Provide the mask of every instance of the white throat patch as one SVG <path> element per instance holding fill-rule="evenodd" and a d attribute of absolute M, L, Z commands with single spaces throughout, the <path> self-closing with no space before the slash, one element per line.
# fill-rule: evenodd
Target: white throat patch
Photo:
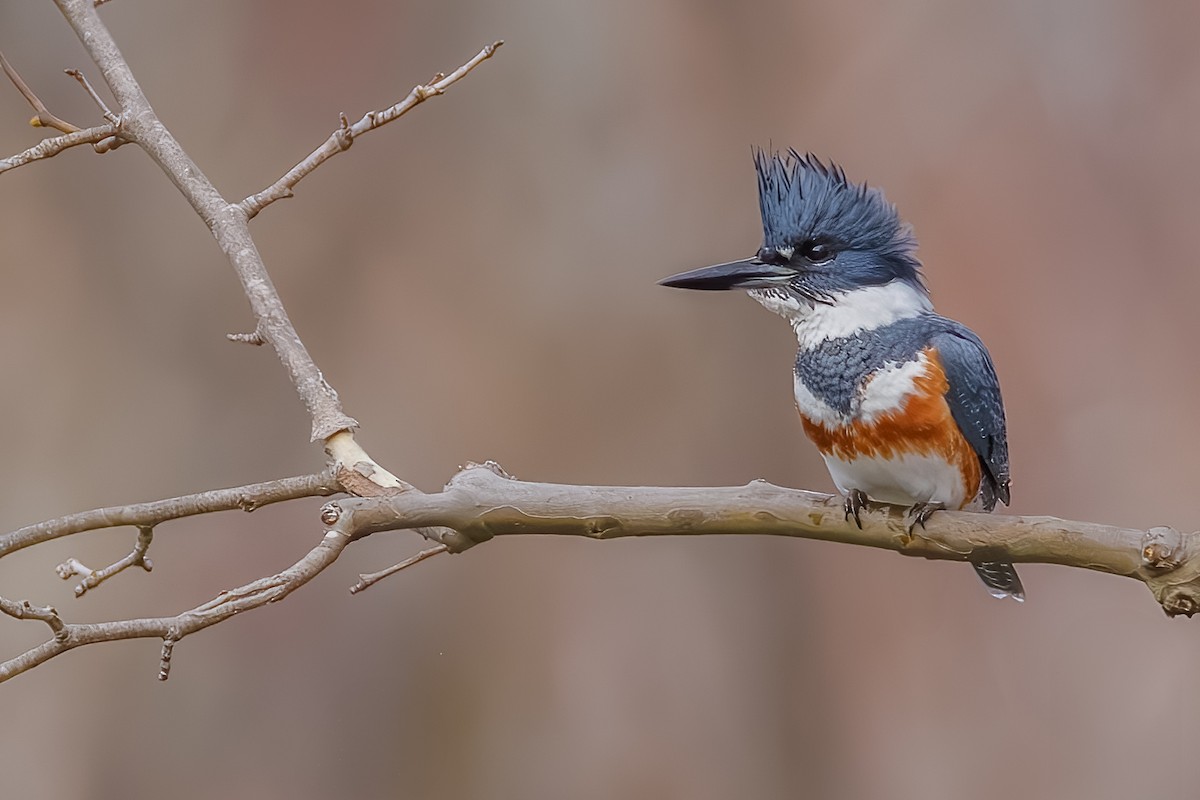
<path fill-rule="evenodd" d="M 801 349 L 810 349 L 829 339 L 843 338 L 891 324 L 932 310 L 932 304 L 926 294 L 905 281 L 894 280 L 886 284 L 867 287 L 833 295 L 831 303 L 817 303 L 801 299 L 781 290 L 771 289 L 755 289 L 748 293 L 767 309 L 784 317 L 794 329 Z"/>

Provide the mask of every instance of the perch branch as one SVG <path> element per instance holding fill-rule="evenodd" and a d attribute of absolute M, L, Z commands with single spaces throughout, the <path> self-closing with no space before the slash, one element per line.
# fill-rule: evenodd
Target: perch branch
<path fill-rule="evenodd" d="M 780 535 L 868 546 L 931 559 L 1052 563 L 1128 576 L 1145 582 L 1168 615 L 1191 615 L 1200 609 L 1200 533 L 1183 534 L 1168 528 L 1130 529 L 1044 517 L 1022 517 L 943 511 L 931 518 L 926 529 L 910 534 L 905 510 L 881 505 L 862 514 L 862 529 L 847 520 L 840 497 L 783 488 L 758 480 L 741 487 L 693 488 L 577 486 L 517 481 L 492 464 L 470 465 L 455 475 L 441 492 L 426 493 L 407 486 L 373 497 L 351 497 L 325 503 L 319 515 L 327 530 L 319 545 L 289 569 L 230 591 L 174 617 L 81 624 L 63 623 L 56 611 L 0 598 L 0 612 L 22 619 L 42 620 L 54 631 L 54 638 L 0 665 L 1 682 L 66 651 L 87 644 L 135 638 L 161 638 L 160 678 L 165 676 L 176 641 L 237 614 L 283 598 L 327 568 L 351 542 L 382 531 L 416 529 L 435 546 L 390 569 L 360 576 L 358 590 L 440 552 L 460 552 L 499 535 L 578 535 L 599 540 L 636 536 L 687 535 Z"/>
<path fill-rule="evenodd" d="M 926 528 L 910 534 L 904 509 L 882 506 L 863 516 L 862 530 L 846 519 L 841 498 L 755 482 L 742 487 L 685 488 L 572 486 L 512 480 L 491 465 L 471 465 L 456 475 L 440 493 L 408 491 L 382 498 L 349 498 L 326 503 L 323 521 L 354 539 L 380 531 L 421 527 L 425 536 L 455 553 L 499 535 L 529 534 L 582 536 L 595 539 L 665 535 L 781 535 L 862 545 L 933 559 L 1058 564 L 1123 575 L 1145 582 L 1168 615 L 1191 615 L 1200 610 L 1200 533 L 1180 533 L 1169 528 L 1129 529 L 1053 518 L 942 511 L 931 517 Z"/>
<path fill-rule="evenodd" d="M 484 61 L 491 57 L 504 42 L 498 41 L 486 46 L 472 58 L 448 75 L 437 74 L 429 84 L 417 85 L 401 102 L 381 111 L 370 111 L 352 125 L 343 113 L 340 117 L 341 125 L 321 145 L 269 187 L 244 199 L 239 205 L 248 219 L 252 219 L 265 207 L 276 201 L 293 196 L 293 189 L 302 179 L 326 161 L 339 153 L 349 149 L 357 137 L 397 119 L 427 99 L 440 95 Z"/>

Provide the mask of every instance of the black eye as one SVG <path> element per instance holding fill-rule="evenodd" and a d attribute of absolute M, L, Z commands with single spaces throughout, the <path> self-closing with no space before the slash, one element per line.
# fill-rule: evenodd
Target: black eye
<path fill-rule="evenodd" d="M 800 253 L 805 259 L 813 263 L 822 263 L 830 261 L 835 257 L 836 253 L 830 245 L 824 242 L 815 240 L 806 240 L 801 244 Z"/>

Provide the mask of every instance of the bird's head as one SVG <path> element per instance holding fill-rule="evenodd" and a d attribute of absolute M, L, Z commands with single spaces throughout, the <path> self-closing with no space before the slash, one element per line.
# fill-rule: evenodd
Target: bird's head
<path fill-rule="evenodd" d="M 928 304 L 927 293 L 922 280 L 914 235 L 879 189 L 848 181 L 842 168 L 790 150 L 785 156 L 757 150 L 754 159 L 758 177 L 759 201 L 764 233 L 762 246 L 753 257 L 677 274 L 659 282 L 665 286 L 703 290 L 746 289 L 766 307 L 790 317 L 820 304 L 834 305 L 854 291 L 892 285 L 915 303 Z"/>

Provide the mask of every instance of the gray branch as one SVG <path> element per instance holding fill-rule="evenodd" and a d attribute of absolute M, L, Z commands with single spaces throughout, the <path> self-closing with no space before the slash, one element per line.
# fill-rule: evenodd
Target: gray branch
<path fill-rule="evenodd" d="M 22 152 L 0 160 L 0 174 L 38 160 L 52 157 L 67 149 L 83 144 L 96 144 L 113 137 L 117 132 L 117 128 L 109 123 L 95 127 L 76 131 L 45 139 Z"/>
<path fill-rule="evenodd" d="M 222 594 L 207 603 L 171 617 L 88 624 L 65 624 L 54 609 L 0 598 L 0 611 L 14 617 L 43 621 L 51 627 L 54 638 L 0 665 L 0 682 L 81 645 L 135 638 L 163 639 L 162 678 L 176 641 L 240 613 L 280 600 L 327 568 L 351 542 L 382 531 L 415 530 L 436 546 L 395 567 L 361 577 L 354 592 L 441 551 L 459 553 L 501 535 L 569 535 L 604 540 L 635 536 L 694 535 L 771 535 L 823 540 L 892 550 L 906 555 L 945 560 L 1059 564 L 1127 576 L 1144 582 L 1169 616 L 1191 615 L 1200 609 L 1200 535 L 1161 528 L 1138 530 L 1045 517 L 1025 517 L 939 511 L 924 528 L 910 533 L 904 509 L 882 506 L 864 512 L 862 529 L 846 519 L 841 498 L 754 481 L 742 487 L 689 488 L 580 486 L 516 481 L 492 463 L 469 466 L 453 477 L 441 492 L 425 493 L 409 486 L 386 495 L 340 499 L 326 504 L 319 515 L 327 530 L 319 545 L 289 569 Z"/>
<path fill-rule="evenodd" d="M 55 636 L 44 643 L 0 664 L 0 682 L 6 681 L 63 653 L 84 645 L 140 638 L 156 638 L 164 641 L 159 680 L 167 679 L 171 653 L 176 643 L 186 636 L 209 627 L 233 616 L 281 600 L 314 577 L 334 562 L 349 542 L 349 537 L 336 533 L 329 533 L 302 558 L 286 570 L 222 593 L 210 601 L 174 616 L 82 624 L 63 623 L 54 609 L 33 607 L 28 602 L 18 603 L 0 598 L 0 611 L 14 617 L 41 620 L 50 626 Z"/>
<path fill-rule="evenodd" d="M 43 621 L 51 627 L 54 638 L 0 665 L 0 683 L 62 653 L 83 645 L 134 638 L 163 638 L 164 656 L 160 679 L 166 679 L 170 651 L 179 639 L 237 614 L 279 600 L 317 575 L 335 560 L 350 539 L 342 534 L 329 534 L 312 551 L 288 570 L 227 592 L 201 606 L 171 617 L 86 624 L 66 624 L 53 607 L 36 607 L 28 601 L 15 601 L 0 597 L 0 612 L 14 618 Z M 58 568 L 65 579 L 77 573 L 85 577 L 76 591 L 77 597 L 134 564 L 150 570 L 146 555 L 154 526 L 167 521 L 195 515 L 238 509 L 250 512 L 265 505 L 311 496 L 326 496 L 344 491 L 330 470 L 326 472 L 201 493 L 140 504 L 97 509 L 39 523 L 0 536 L 0 557 L 24 548 L 77 533 L 113 527 L 134 526 L 140 530 L 133 552 L 103 570 L 91 571 L 73 559 Z"/>
<path fill-rule="evenodd" d="M 323 473 L 286 478 L 243 486 L 209 491 L 145 503 L 99 508 L 33 524 L 0 536 L 0 557 L 34 545 L 86 531 L 125 526 L 152 528 L 163 522 L 190 516 L 237 509 L 251 511 L 266 505 L 306 497 L 330 495 L 344 491 L 329 470 Z"/>
<path fill-rule="evenodd" d="M 381 531 L 417 528 L 427 538 L 455 553 L 502 535 L 568 535 L 603 540 L 633 536 L 694 535 L 769 535 L 797 537 L 873 547 L 931 559 L 1056 564 L 1127 576 L 1145 583 L 1168 615 L 1191 615 L 1200 609 L 1200 533 L 1180 533 L 1169 528 L 1131 529 L 1038 516 L 1012 516 L 939 510 L 926 525 L 910 533 L 904 509 L 882 506 L 862 515 L 862 530 L 846 518 L 840 497 L 779 487 L 760 480 L 741 487 L 697 488 L 577 486 L 516 481 L 491 464 L 467 466 L 439 493 L 425 493 L 412 489 L 387 497 L 342 499 L 326 504 L 323 519 L 334 529 L 356 539 Z"/>
<path fill-rule="evenodd" d="M 161 168 L 208 227 L 238 275 L 256 320 L 254 336 L 234 339 L 270 344 L 284 365 L 312 420 L 311 439 L 323 441 L 332 462 L 326 473 L 192 495 L 151 503 L 99 509 L 37 524 L 0 536 L 0 557 L 30 546 L 87 530 L 127 525 L 139 528 L 137 543 L 127 556 L 100 570 L 93 570 L 72 558 L 58 568 L 63 577 L 82 576 L 78 595 L 131 567 L 152 568 L 146 555 L 155 525 L 170 519 L 234 508 L 250 510 L 263 504 L 308 496 L 350 491 L 362 495 L 385 495 L 411 488 L 374 461 L 352 437 L 358 423 L 342 411 L 336 392 L 325 380 L 297 334 L 250 235 L 247 220 L 261 208 L 287 194 L 302 177 L 351 143 L 354 136 L 388 123 L 456 82 L 493 54 L 500 43 L 490 45 L 448 76 L 437 74 L 430 84 L 416 87 L 403 101 L 383 111 L 370 113 L 352 127 L 347 120 L 333 138 L 335 149 L 322 148 L 244 206 L 228 202 L 161 123 L 95 9 L 95 0 L 55 0 L 59 8 L 93 60 L 116 101 L 116 113 L 110 110 L 81 72 L 71 71 L 100 107 L 108 124 L 84 131 L 52 115 L 6 60 L 0 66 L 37 112 L 36 124 L 57 127 L 64 135 L 48 139 L 14 157 L 0 161 L 0 172 L 91 142 L 100 153 L 124 142 L 137 144 Z M 160 679 L 167 676 L 175 644 L 185 636 L 240 613 L 283 598 L 332 563 L 351 539 L 331 530 L 312 551 L 288 570 L 222 594 L 208 603 L 172 617 L 85 624 L 65 623 L 54 608 L 0 597 L 0 614 L 45 622 L 54 633 L 52 640 L 0 664 L 0 682 L 64 652 L 86 644 L 152 636 L 163 640 Z"/>
<path fill-rule="evenodd" d="M 294 187 L 306 176 L 330 158 L 348 149 L 359 136 L 397 119 L 426 100 L 443 94 L 448 88 L 471 72 L 479 64 L 492 57 L 504 41 L 497 41 L 487 46 L 449 75 L 438 73 L 429 84 L 416 86 L 401 102 L 381 111 L 370 111 L 352 125 L 343 113 L 340 126 L 316 149 L 269 187 L 244 199 L 239 205 L 249 219 L 255 217 L 263 208 L 281 199 L 292 197 Z"/>
<path fill-rule="evenodd" d="M 122 136 L 140 147 L 159 166 L 203 220 L 236 271 L 255 316 L 260 337 L 271 345 L 285 367 L 312 420 L 311 439 L 324 441 L 338 431 L 356 429 L 358 423 L 343 412 L 336 392 L 325 380 L 303 344 L 287 314 L 249 232 L 246 211 L 225 200 L 201 169 L 194 163 L 168 129 L 161 123 L 90 0 L 55 0 L 58 6 L 98 68 L 117 102 Z"/>

